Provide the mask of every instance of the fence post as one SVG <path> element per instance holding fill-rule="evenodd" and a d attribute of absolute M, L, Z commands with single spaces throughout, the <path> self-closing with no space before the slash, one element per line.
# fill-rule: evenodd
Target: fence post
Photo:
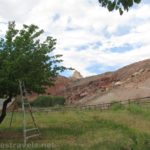
<path fill-rule="evenodd" d="M 130 98 L 128 101 L 129 107 L 130 105 Z"/>

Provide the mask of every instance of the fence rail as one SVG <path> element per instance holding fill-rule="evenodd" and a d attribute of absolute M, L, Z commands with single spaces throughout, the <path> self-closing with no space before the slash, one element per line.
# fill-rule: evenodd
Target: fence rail
<path fill-rule="evenodd" d="M 117 101 L 108 103 L 102 103 L 95 105 L 88 105 L 72 106 L 68 106 L 53 108 L 33 108 L 33 111 L 43 111 L 45 112 L 58 111 L 71 110 L 69 109 L 74 110 L 83 110 L 94 109 L 105 110 L 109 109 L 115 104 L 125 105 L 129 105 L 133 103 L 139 104 L 143 104 L 150 103 L 150 97 L 142 97 L 144 98 L 133 99 L 135 100 L 131 99 L 121 101 Z"/>

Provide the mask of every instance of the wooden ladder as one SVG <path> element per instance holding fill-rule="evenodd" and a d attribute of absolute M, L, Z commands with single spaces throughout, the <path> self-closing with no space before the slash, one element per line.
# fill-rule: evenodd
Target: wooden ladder
<path fill-rule="evenodd" d="M 23 117 L 23 132 L 24 144 L 26 145 L 28 139 L 35 137 L 40 136 L 40 132 L 38 127 L 36 123 L 33 115 L 31 106 L 27 99 L 26 95 L 27 95 L 26 89 L 24 83 L 24 82 L 19 81 L 19 85 L 21 98 L 22 105 Z M 28 108 L 30 116 L 31 116 L 32 122 L 34 127 L 32 128 L 27 128 L 26 113 L 27 108 Z"/>

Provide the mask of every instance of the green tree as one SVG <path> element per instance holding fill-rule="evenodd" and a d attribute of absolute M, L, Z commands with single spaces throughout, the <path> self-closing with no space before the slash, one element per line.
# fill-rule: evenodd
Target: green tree
<path fill-rule="evenodd" d="M 138 4 L 142 1 L 140 0 L 98 0 L 102 7 L 106 7 L 109 11 L 118 10 L 119 10 L 120 15 L 122 15 L 124 11 L 128 11 L 130 8 L 131 7 L 135 4 Z"/>
<path fill-rule="evenodd" d="M 44 93 L 46 86 L 50 86 L 53 85 L 53 82 L 59 73 L 65 70 L 66 68 L 60 65 L 62 55 L 53 55 L 53 51 L 55 48 L 56 43 L 56 39 L 48 36 L 45 41 L 41 42 L 39 36 L 44 32 L 35 25 L 29 25 L 31 26 L 24 25 L 20 31 L 15 28 L 15 22 L 9 22 L 7 31 L 5 37 L 0 39 L 0 97 L 7 97 L 3 104 L 2 111 L 0 117 L 0 123 L 3 121 L 6 115 L 6 109 L 9 102 L 11 102 L 12 98 L 18 95 L 19 91 L 18 84 L 19 80 L 24 82 L 28 91 L 40 93 Z"/>

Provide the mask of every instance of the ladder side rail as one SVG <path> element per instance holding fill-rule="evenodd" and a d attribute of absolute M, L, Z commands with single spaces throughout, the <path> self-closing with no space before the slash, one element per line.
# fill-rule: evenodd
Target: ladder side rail
<path fill-rule="evenodd" d="M 26 117 L 25 113 L 26 113 L 24 104 L 24 100 L 23 91 L 22 83 L 19 79 L 19 83 L 20 93 L 22 105 L 23 117 L 23 132 L 24 142 L 25 146 L 27 141 L 26 138 L 26 131 L 25 133 L 26 127 Z"/>

